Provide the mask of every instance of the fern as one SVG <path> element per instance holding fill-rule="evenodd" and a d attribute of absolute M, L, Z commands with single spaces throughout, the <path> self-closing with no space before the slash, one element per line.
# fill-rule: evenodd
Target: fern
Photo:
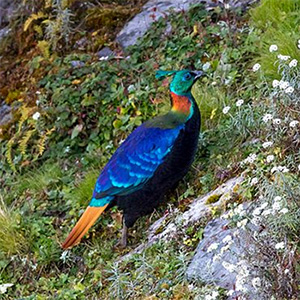
<path fill-rule="evenodd" d="M 32 135 L 35 133 L 36 129 L 32 129 L 34 130 L 28 130 L 23 137 L 19 143 L 19 150 L 23 156 L 24 154 L 25 156 L 27 146 L 28 144 L 28 142 Z"/>
<path fill-rule="evenodd" d="M 33 21 L 43 18 L 47 17 L 46 16 L 43 12 L 39 11 L 37 14 L 33 14 L 25 21 L 23 30 L 25 31 L 23 32 L 26 32 L 30 26 Z"/>
<path fill-rule="evenodd" d="M 23 107 L 22 106 L 20 110 L 21 112 L 21 116 L 19 120 L 18 127 L 18 129 L 17 133 L 18 135 L 21 131 L 23 124 L 28 118 L 32 113 L 32 111 L 36 108 L 31 108 L 24 106 Z"/>
<path fill-rule="evenodd" d="M 49 42 L 44 40 L 40 41 L 38 41 L 37 47 L 38 47 L 43 56 L 47 59 L 50 57 L 49 44 Z"/>
<path fill-rule="evenodd" d="M 52 134 L 51 133 L 55 131 L 55 127 L 51 128 L 53 129 L 47 130 L 47 132 L 43 135 L 41 136 L 37 144 L 37 149 L 38 151 L 35 157 L 35 159 L 36 159 L 44 153 L 46 146 L 45 148 L 46 141 L 48 136 Z"/>
<path fill-rule="evenodd" d="M 7 161 L 11 169 L 15 172 L 16 172 L 16 169 L 12 159 L 12 147 L 14 143 L 14 139 L 16 138 L 12 137 L 7 143 L 7 149 L 5 155 Z"/>

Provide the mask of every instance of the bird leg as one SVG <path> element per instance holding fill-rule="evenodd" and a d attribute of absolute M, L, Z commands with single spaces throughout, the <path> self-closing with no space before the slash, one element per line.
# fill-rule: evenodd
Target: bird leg
<path fill-rule="evenodd" d="M 125 224 L 125 220 L 123 220 L 122 237 L 121 235 L 120 245 L 122 248 L 126 248 L 127 244 L 128 228 Z"/>
<path fill-rule="evenodd" d="M 125 220 L 123 217 L 123 223 L 122 234 L 120 239 L 116 245 L 115 244 L 115 248 L 122 248 L 122 249 L 126 248 L 127 244 L 128 228 L 125 224 Z"/>

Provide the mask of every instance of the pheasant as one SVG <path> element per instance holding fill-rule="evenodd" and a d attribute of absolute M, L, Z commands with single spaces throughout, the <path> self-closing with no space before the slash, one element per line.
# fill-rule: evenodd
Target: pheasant
<path fill-rule="evenodd" d="M 127 241 L 128 228 L 132 227 L 139 217 L 151 213 L 161 203 L 166 192 L 175 187 L 188 171 L 192 163 L 196 151 L 200 127 L 200 111 L 191 92 L 192 85 L 203 75 L 202 71 L 181 70 L 177 71 L 165 71 L 159 70 L 156 74 L 156 79 L 162 79 L 168 76 L 173 76 L 170 86 L 171 108 L 167 114 L 156 117 L 147 121 L 135 129 L 120 146 L 115 152 L 105 166 L 97 179 L 90 203 L 73 229 L 62 245 L 62 249 L 67 249 L 78 243 L 105 210 L 116 205 L 123 211 L 123 226 L 120 246 L 126 247 Z"/>

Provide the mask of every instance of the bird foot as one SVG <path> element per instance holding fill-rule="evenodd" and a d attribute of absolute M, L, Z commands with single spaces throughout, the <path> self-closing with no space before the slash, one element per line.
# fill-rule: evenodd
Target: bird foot
<path fill-rule="evenodd" d="M 127 246 L 128 229 L 124 222 L 123 223 L 122 234 L 121 238 L 115 246 L 115 248 L 125 249 Z"/>

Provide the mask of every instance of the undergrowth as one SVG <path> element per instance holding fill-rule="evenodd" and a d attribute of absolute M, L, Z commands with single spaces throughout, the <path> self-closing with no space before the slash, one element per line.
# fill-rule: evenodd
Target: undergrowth
<path fill-rule="evenodd" d="M 3 199 L 0 218 L 1 284 L 11 283 L 4 295 L 8 298 L 36 299 L 45 298 L 72 299 L 204 299 L 208 295 L 214 295 L 215 299 L 226 299 L 226 291 L 209 285 L 187 282 L 184 274 L 203 232 L 203 228 L 188 230 L 183 238 L 187 243 L 175 239 L 169 243 L 160 242 L 124 261 L 118 259 L 146 239 L 146 231 L 150 223 L 162 216 L 165 210 L 177 208 L 183 212 L 192 199 L 209 191 L 231 178 L 244 172 L 245 179 L 239 201 L 252 201 L 255 208 L 263 203 L 260 196 L 272 207 L 275 196 L 282 197 L 281 209 L 287 208 L 291 214 L 269 215 L 263 224 L 272 236 L 271 247 L 284 242 L 285 250 L 267 252 L 264 242 L 268 240 L 263 236 L 255 241 L 262 252 L 257 256 L 257 264 L 264 261 L 263 252 L 268 258 L 268 269 L 260 268 L 261 281 L 267 284 L 269 296 L 287 299 L 296 294 L 299 281 L 297 277 L 299 249 L 298 225 L 299 221 L 298 181 L 299 177 L 299 129 L 297 121 L 299 117 L 299 75 L 298 66 L 290 67 L 291 59 L 300 59 L 294 29 L 290 29 L 298 17 L 298 6 L 290 0 L 283 4 L 273 0 L 265 0 L 251 12 L 251 16 L 216 8 L 209 12 L 196 4 L 189 11 L 171 15 L 169 19 L 161 19 L 153 25 L 142 41 L 132 47 L 121 57 L 100 61 L 92 54 L 83 54 L 69 46 L 71 41 L 64 40 L 66 36 L 55 33 L 56 41 L 47 40 L 47 44 L 40 40 L 39 51 L 21 58 L 18 68 L 22 68 L 22 81 L 14 71 L 10 76 L 10 83 L 1 89 L 1 97 L 13 107 L 13 121 L 8 125 L 1 128 L 0 188 Z M 133 129 L 147 119 L 168 110 L 167 80 L 161 83 L 155 80 L 154 73 L 159 67 L 163 69 L 205 69 L 208 77 L 195 85 L 193 92 L 202 113 L 202 130 L 199 140 L 199 147 L 193 167 L 174 193 L 168 194 L 169 206 L 161 206 L 151 216 L 141 218 L 130 232 L 128 249 L 120 250 L 113 248 L 119 238 L 122 224 L 121 212 L 115 208 L 104 214 L 79 245 L 70 251 L 61 251 L 60 244 L 89 201 L 96 177 L 113 152 Z M 48 30 L 48 38 L 55 28 L 50 22 L 58 21 L 58 10 L 43 15 L 37 11 L 27 19 L 26 30 L 35 30 L 31 37 L 38 42 L 39 30 Z M 274 21 L 278 26 L 275 31 L 266 19 L 266 9 L 272 5 Z M 90 20 L 93 24 L 99 8 L 91 5 L 88 11 Z M 291 56 L 286 63 L 278 58 L 278 54 Z M 93 39 L 92 49 L 102 43 Z M 270 46 L 276 44 L 278 50 L 270 52 Z M 165 31 L 169 21 L 172 30 Z M 251 222 L 253 216 L 249 215 L 246 222 Z M 282 276 L 288 264 L 289 272 Z M 289 39 L 279 39 L 284 35 Z M 284 81 L 289 84 L 283 88 Z"/>

